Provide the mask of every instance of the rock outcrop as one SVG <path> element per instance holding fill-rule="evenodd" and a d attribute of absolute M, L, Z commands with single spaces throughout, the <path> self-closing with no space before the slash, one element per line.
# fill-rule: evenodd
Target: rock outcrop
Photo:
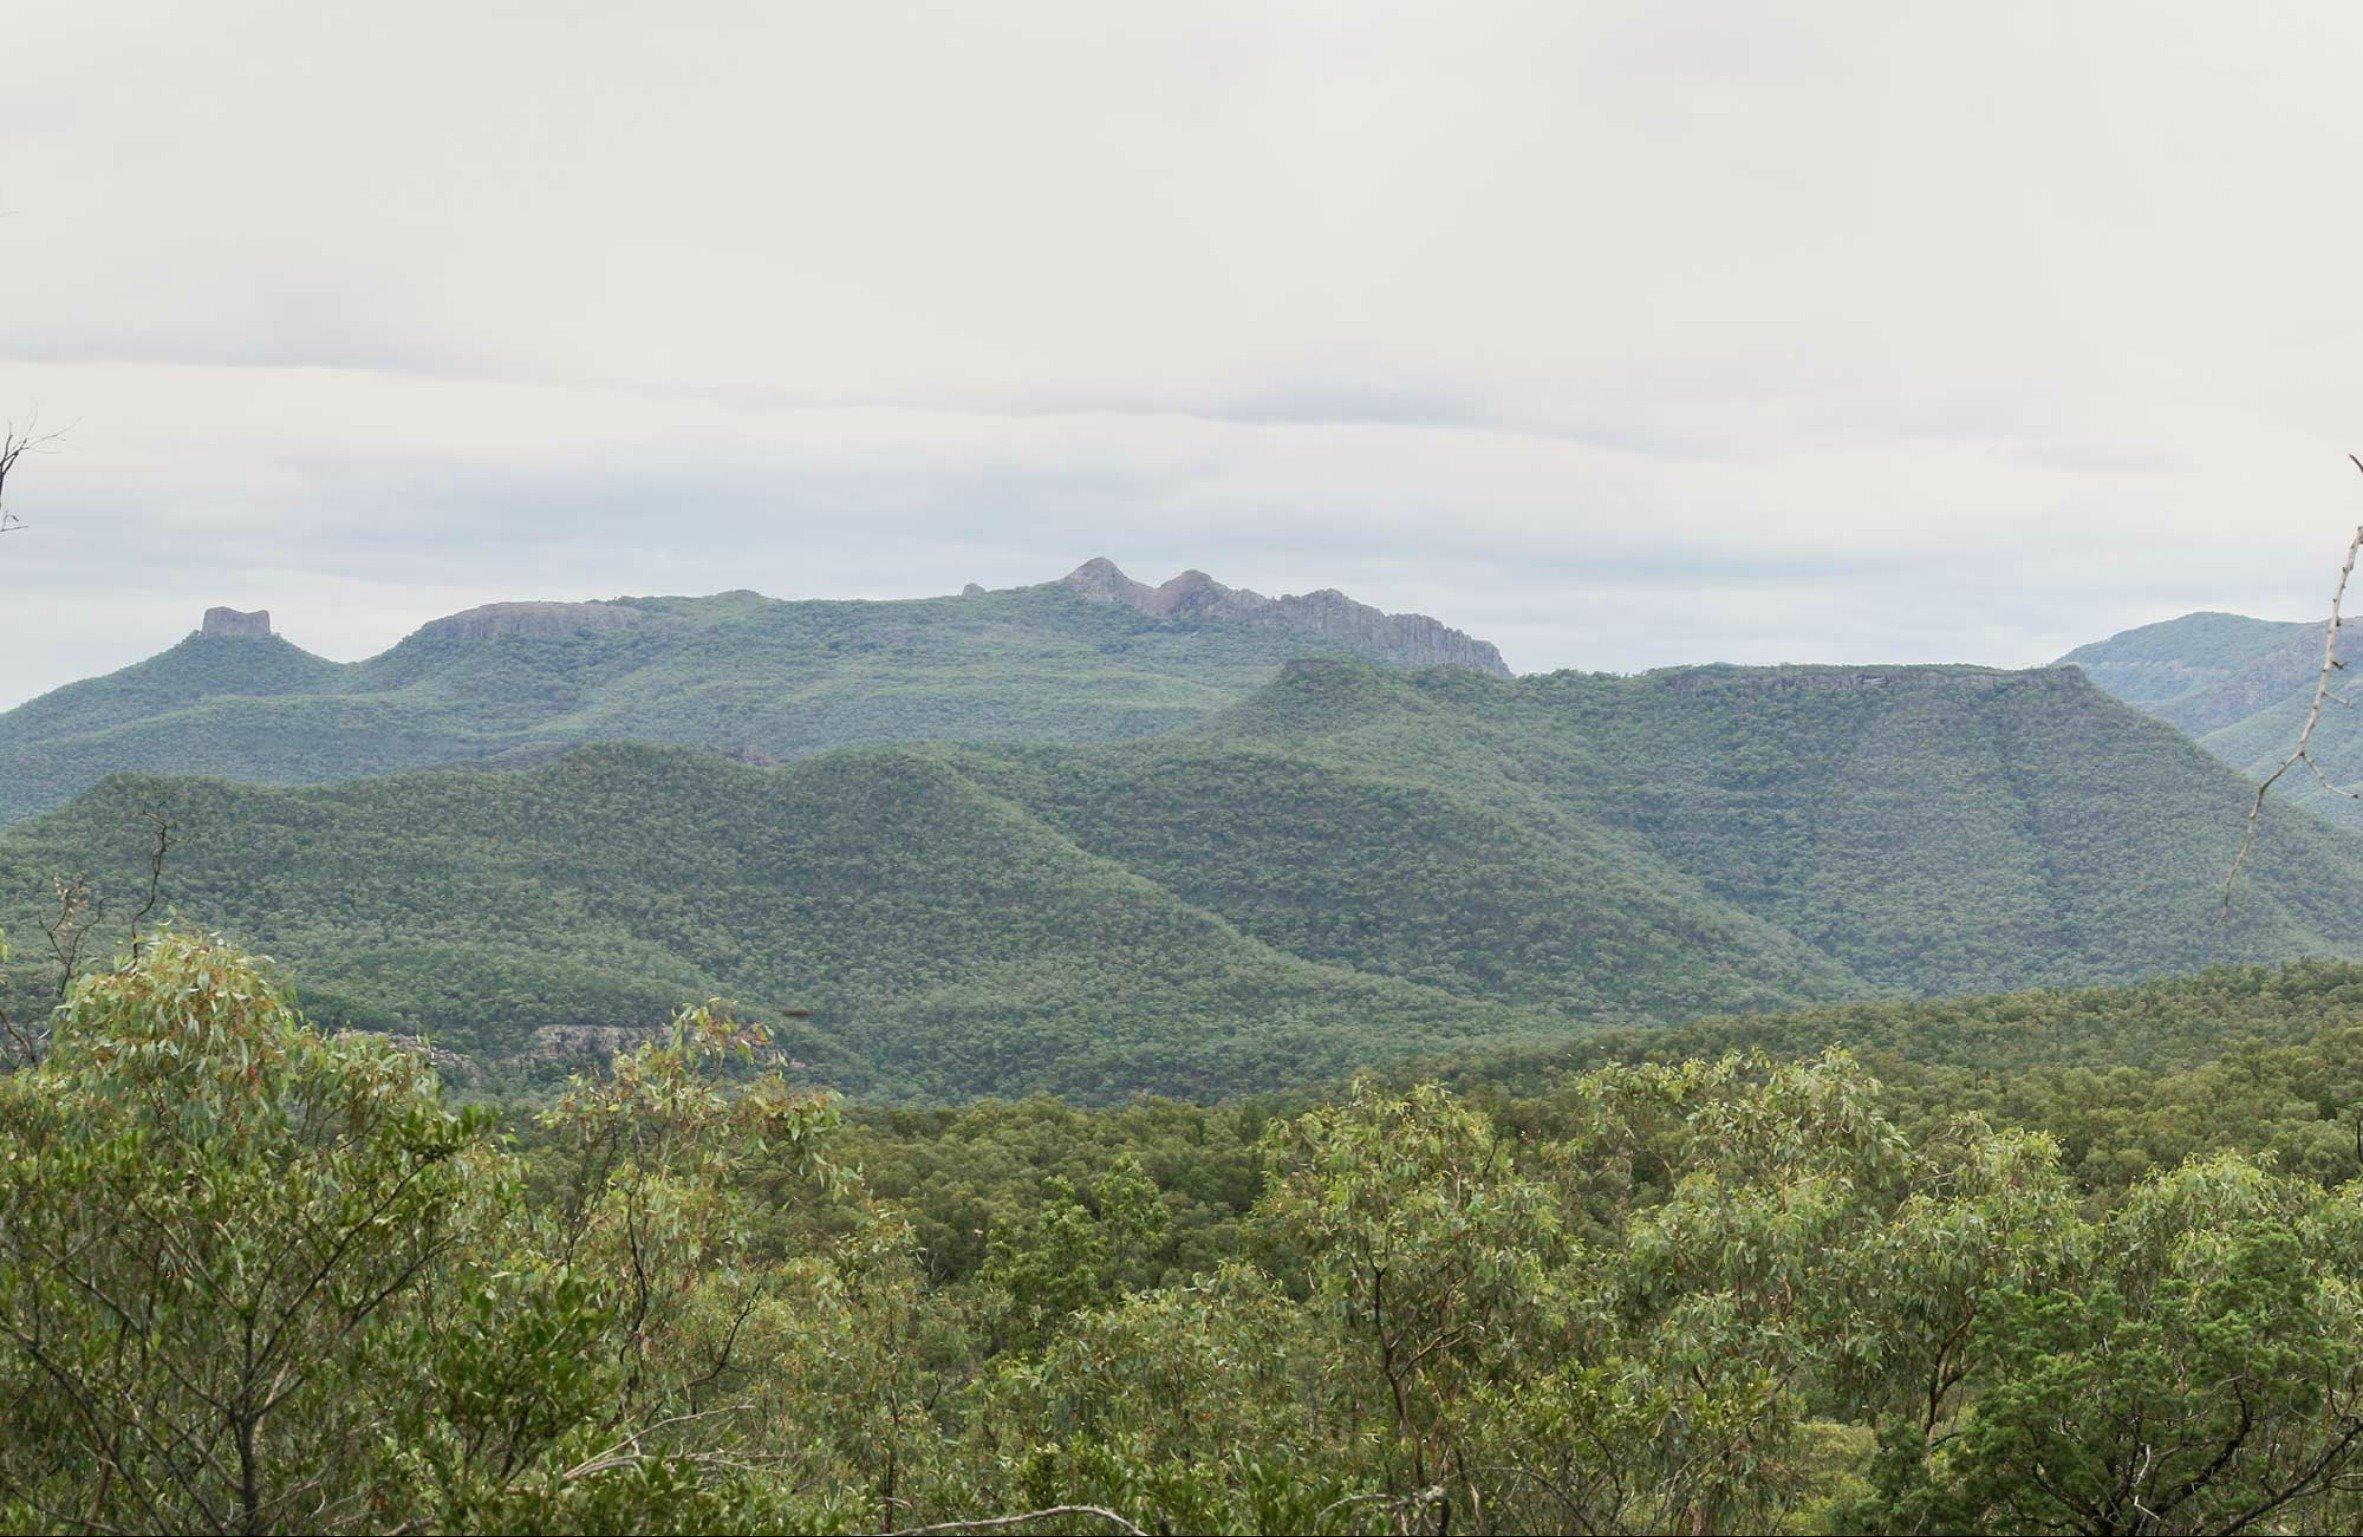
<path fill-rule="evenodd" d="M 485 639 L 519 637 L 549 638 L 623 629 L 637 625 L 646 617 L 641 610 L 625 604 L 598 601 L 570 602 L 519 601 L 490 604 L 435 620 L 421 629 L 418 635 L 463 639 Z"/>
<path fill-rule="evenodd" d="M 210 638 L 269 639 L 273 633 L 268 610 L 245 612 L 217 605 L 206 610 L 203 616 L 199 633 Z"/>
<path fill-rule="evenodd" d="M 383 1040 L 399 1050 L 422 1059 L 444 1079 L 475 1083 L 481 1082 L 484 1076 L 482 1064 L 475 1058 L 417 1035 L 347 1028 L 336 1031 L 333 1038 L 339 1041 Z"/>
<path fill-rule="evenodd" d="M 554 1061 L 583 1058 L 602 1059 L 633 1049 L 657 1035 L 655 1028 L 611 1025 L 542 1025 L 534 1031 L 524 1056 L 533 1061 Z"/>
<path fill-rule="evenodd" d="M 1187 570 L 1154 589 L 1132 579 L 1106 558 L 1093 558 L 1057 583 L 1092 602 L 1122 605 L 1158 619 L 1176 623 L 1243 622 L 1273 624 L 1332 641 L 1347 649 L 1409 666 L 1456 665 L 1503 677 L 1510 674 L 1496 647 L 1422 614 L 1387 614 L 1332 589 L 1275 598 L 1221 584 L 1200 570 Z"/>

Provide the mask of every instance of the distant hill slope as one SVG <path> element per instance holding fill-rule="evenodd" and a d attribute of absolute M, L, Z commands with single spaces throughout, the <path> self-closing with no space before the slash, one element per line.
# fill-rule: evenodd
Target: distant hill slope
<path fill-rule="evenodd" d="M 2225 961 L 2363 955 L 2363 845 L 2301 813 L 2273 807 L 2228 932 L 2215 902 L 2246 808 L 2242 783 L 2170 729 L 2110 699 L 2072 670 L 1697 668 L 1625 678 L 1566 673 L 1525 679 L 1298 661 L 1241 703 L 1167 737 L 1098 744 L 866 748 L 766 769 L 672 748 L 597 746 L 518 773 L 448 770 L 296 790 L 126 776 L 0 838 L 0 922 L 21 935 L 49 872 L 88 868 L 128 903 L 142 873 L 143 808 L 167 810 L 178 827 L 165 904 L 287 961 L 328 1020 L 435 1033 L 466 1052 L 513 1061 L 578 1025 L 646 1028 L 682 999 L 728 994 L 759 1013 L 816 1012 L 783 1028 L 816 1074 L 866 1093 L 929 1098 L 1044 1088 L 1091 1099 L 1151 1090 L 1204 1096 L 1305 1082 L 1366 1062 L 1518 1046 L 1586 1030 L 1857 998 L 2123 981 Z"/>
<path fill-rule="evenodd" d="M 2201 613 L 2131 630 L 2071 652 L 2062 662 L 2080 667 L 2103 689 L 2189 733 L 2214 756 L 2254 779 L 2271 772 L 2294 746 L 2312 702 L 2322 660 L 2324 627 L 2320 623 L 2267 621 L 2227 614 Z M 2331 704 L 2312 738 L 2313 754 L 2336 785 L 2363 788 L 2363 704 Z M 2309 773 L 2284 776 L 2275 793 L 2347 827 L 2363 831 L 2363 801 L 2328 788 Z M 2352 700 L 2354 689 L 2342 683 L 2338 693 Z M 2358 664 L 2350 645 L 2349 667 Z"/>
<path fill-rule="evenodd" d="M 1707 1017 L 1675 1027 L 1592 1032 L 1547 1044 L 1435 1063 L 1406 1062 L 1398 1072 L 1430 1070 L 1468 1082 L 1525 1085 L 1619 1061 L 1674 1062 L 1739 1050 L 1796 1060 L 1839 1046 L 1860 1056 L 1891 1084 L 1909 1068 L 1951 1076 L 1973 1103 L 2008 1074 L 2044 1068 L 2133 1077 L 2190 1070 L 2237 1054 L 2289 1046 L 2363 1023 L 2363 963 L 2316 960 L 2275 965 L 2224 966 L 2140 983 L 1926 999 L 1849 1002 L 1765 1015 Z M 2321 1119 L 2335 1125 L 2347 1119 L 2348 1096 L 2320 1105 Z M 2340 1127 L 2341 1140 L 2352 1146 L 2352 1129 Z"/>
<path fill-rule="evenodd" d="M 1403 666 L 1458 665 L 1506 675 L 1495 648 L 1423 616 L 1383 614 L 1332 591 L 1270 600 L 1189 572 L 1155 589 L 1132 582 L 1107 561 L 1092 561 L 1057 583 L 947 598 L 886 602 L 783 602 L 744 592 L 708 597 L 495 605 L 433 622 L 381 656 L 347 666 L 326 661 L 268 634 L 266 615 L 209 614 L 207 630 L 127 670 L 64 687 L 0 716 L 0 824 L 61 804 L 113 771 L 194 773 L 262 783 L 314 783 L 450 762 L 525 762 L 595 740 L 640 740 L 784 759 L 844 745 L 909 739 L 1103 741 L 1171 729 L 1241 698 L 1293 657 L 1338 655 Z"/>
<path fill-rule="evenodd" d="M 1412 782 L 1480 788 L 1498 802 L 1531 804 L 1534 817 L 1640 846 L 1716 900 L 1784 930 L 1877 986 L 1931 994 L 2129 979 L 2225 960 L 2363 954 L 2363 844 L 2309 817 L 2275 807 L 2260 838 L 2256 879 L 2223 929 L 2218 895 L 2248 808 L 2246 787 L 2182 736 L 2112 700 L 2071 669 L 2002 672 L 1968 667 L 1688 667 L 1627 678 L 1566 673 L 1507 681 L 1305 663 L 1225 719 L 1237 728 Z"/>

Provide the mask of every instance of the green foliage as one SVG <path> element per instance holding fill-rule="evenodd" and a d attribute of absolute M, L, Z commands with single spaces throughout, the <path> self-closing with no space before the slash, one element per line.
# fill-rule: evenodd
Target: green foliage
<path fill-rule="evenodd" d="M 1061 1174 L 1048 1177 L 1044 1200 L 1017 1228 L 995 1234 L 980 1278 L 1005 1298 L 1006 1338 L 1019 1343 L 1038 1340 L 1058 1320 L 1115 1301 L 1155 1279 L 1154 1263 L 1168 1219 L 1156 1188 L 1133 1157 L 1122 1155 L 1082 1189 Z"/>
<path fill-rule="evenodd" d="M 586 1129 L 568 1204 L 538 1208 L 484 1113 L 448 1109 L 424 1061 L 379 1039 L 323 1036 L 302 1021 L 246 959 L 196 939 L 167 934 L 132 967 L 77 984 L 44 1060 L 0 1079 L 0 1507 L 16 1528 L 250 1532 L 404 1527 L 611 1530 L 642 1525 L 729 1530 L 777 1497 L 713 1466 L 703 1450 L 661 1445 L 663 1427 L 694 1421 L 729 1352 L 726 1320 L 747 1292 L 726 1214 L 738 1208 L 730 1155 L 750 1138 L 771 1156 L 803 1150 L 828 1111 L 767 1077 L 732 1089 L 691 1080 L 694 1055 L 721 1029 L 705 1014 L 685 1016 L 678 1040 L 621 1062 L 614 1081 L 584 1088 L 563 1114 Z M 651 1115 L 608 1138 L 602 1120 L 624 1104 Z"/>
<path fill-rule="evenodd" d="M 126 976 L 82 983 L 59 1016 L 52 1052 L 39 1069 L 0 1079 L 1 1328 L 11 1343 L 11 1396 L 55 1410 L 11 1425 L 14 1496 L 40 1518 L 179 1530 L 300 1526 L 357 1497 L 381 1474 L 374 1413 L 440 1367 L 427 1278 L 451 1252 L 477 1243 L 504 1193 L 478 1117 L 447 1112 L 424 1065 L 378 1041 L 331 1042 L 297 1025 L 257 975 L 234 958 L 175 938 Z M 84 1462 L 103 1468 L 112 1486 L 95 1509 L 82 1488 L 22 1470 Z"/>
<path fill-rule="evenodd" d="M 1313 1317 L 1256 1269 L 1228 1262 L 1213 1275 L 1072 1316 L 1039 1355 L 1009 1357 L 987 1378 L 966 1417 L 970 1455 L 994 1471 L 974 1498 L 1013 1506 L 1089 1505 L 1153 1516 L 1169 1530 L 1217 1532 L 1349 1531 L 1364 1529 L 1368 1512 L 1390 1505 L 1372 1480 L 1356 1420 L 1341 1400 L 1332 1338 Z"/>
<path fill-rule="evenodd" d="M 2134 1191 L 2109 1222 L 2095 1226 L 2063 1272 L 2041 1287 L 2004 1286 L 1990 1296 L 1968 1353 L 1985 1358 L 1975 1403 L 1950 1441 L 1931 1441 L 1919 1458 L 1891 1453 L 1879 1469 L 1891 1509 L 1918 1528 L 2038 1531 L 2247 1531 L 2348 1525 L 2360 1514 L 2346 1485 L 2363 1427 L 2362 1319 L 2354 1284 L 2363 1233 L 2352 1187 L 2329 1193 L 2230 1157 L 2186 1166 Z"/>
<path fill-rule="evenodd" d="M 889 1531 L 1010 1519 L 1046 1531 L 1894 1531 L 2156 1533 L 2354 1529 L 2363 1429 L 2363 1193 L 2356 1168 L 2295 1172 L 2228 1150 L 2125 1181 L 2105 1155 L 2072 1167 L 2014 1079 L 2087 1071 L 2033 1063 L 2001 1076 L 1980 1115 L 1950 1099 L 1941 1063 L 1891 1087 L 1843 1052 L 1622 1060 L 1479 1094 L 1372 1080 L 1299 1104 L 844 1111 L 785 1082 L 761 1029 L 699 1007 L 501 1134 L 487 1112 L 452 1110 L 418 1053 L 309 1027 L 250 961 L 215 944 L 168 932 L 131 964 L 75 986 L 44 1059 L 0 1077 L 0 1526 L 15 1530 Z M 2156 1108 L 2225 1103 L 2234 1142 L 2282 1134 L 2216 1089 L 2260 1053 L 2287 1082 L 2348 1071 L 2354 1026 L 2139 1076 Z M 944 1257 L 922 1235 L 974 1230 Z"/>

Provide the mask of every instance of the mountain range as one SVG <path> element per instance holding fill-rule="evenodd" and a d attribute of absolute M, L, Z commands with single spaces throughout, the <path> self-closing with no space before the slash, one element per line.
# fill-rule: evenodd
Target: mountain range
<path fill-rule="evenodd" d="M 0 825 L 61 804 L 114 771 L 195 773 L 260 783 L 319 783 L 428 765 L 532 763 L 589 741 L 624 740 L 700 746 L 756 759 L 785 759 L 844 745 L 905 740 L 1090 741 L 1148 735 L 1193 721 L 1242 698 L 1294 657 L 1332 655 L 1405 666 L 1454 665 L 1506 676 L 1496 648 L 1422 615 L 1388 615 L 1330 590 L 1272 600 L 1189 571 L 1155 588 L 1133 581 L 1107 560 L 1092 560 L 1056 582 L 942 598 L 894 601 L 779 601 L 750 592 L 589 602 L 497 604 L 433 621 L 378 657 L 338 665 L 272 634 L 268 616 L 216 609 L 182 642 L 144 663 L 56 690 L 0 715 Z"/>
<path fill-rule="evenodd" d="M 2225 923 L 2217 896 L 2247 809 L 2247 784 L 2176 731 L 2114 700 L 2075 669 L 1686 667 L 1628 677 L 1567 672 L 1511 679 L 1484 665 L 1399 668 L 1344 657 L 1267 661 L 1275 649 L 1334 641 L 1265 617 L 1177 626 L 1125 589 L 1099 595 L 1069 585 L 984 596 L 1025 647 L 1053 624 L 1128 639 L 1095 660 L 1107 716 L 1067 713 L 1041 673 L 1028 717 L 995 718 L 966 685 L 948 634 L 904 649 L 930 721 L 966 720 L 971 740 L 842 747 L 778 764 L 659 744 L 585 746 L 502 772 L 479 764 L 299 788 L 126 774 L 0 836 L 0 921 L 22 935 L 54 871 L 90 870 L 122 914 L 138 904 L 152 811 L 175 826 L 160 905 L 289 963 L 322 1019 L 426 1035 L 505 1072 L 651 1025 L 681 1001 L 721 994 L 774 1021 L 813 1076 L 879 1096 L 933 1098 L 1044 1089 L 1101 1100 L 1142 1090 L 1207 1095 L 1286 1085 L 1384 1059 L 1825 1001 L 2123 981 L 2232 960 L 2363 954 L 2363 843 L 2293 808 L 2269 807 L 2244 894 Z M 614 628 L 515 649 L 461 635 L 481 656 L 608 656 L 609 637 L 662 628 L 637 610 Z M 1120 703 L 1155 685 L 1181 691 L 1155 736 Z M 436 699 L 514 697 L 445 666 Z M 1191 679 L 1125 659 L 1226 658 Z M 871 653 L 861 675 L 886 694 L 903 672 Z M 849 713 L 861 690 L 835 677 Z"/>

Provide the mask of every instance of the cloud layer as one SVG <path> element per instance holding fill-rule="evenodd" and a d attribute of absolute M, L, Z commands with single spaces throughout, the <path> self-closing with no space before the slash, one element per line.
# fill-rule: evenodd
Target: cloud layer
<path fill-rule="evenodd" d="M 274 608 L 286 633 L 328 655 L 365 655 L 441 611 L 492 598 L 755 588 L 781 595 L 907 595 L 1046 578 L 1100 552 L 1153 579 L 1188 564 L 1269 592 L 1332 585 L 1495 638 L 1518 668 L 1880 658 L 2035 662 L 2110 629 L 2200 606 L 2311 613 L 2363 492 L 2341 455 L 2363 435 L 2351 269 L 2363 221 L 2342 191 L 2363 154 L 2363 14 L 2342 6 L 2148 7 L 1829 5 L 1783 22 L 1756 6 L 1456 5 L 649 7 L 419 4 L 371 18 L 241 0 L 203 8 L 97 1 L 17 22 L 0 133 L 0 402 L 74 428 L 20 474 L 11 502 L 33 528 L 0 546 L 0 703 L 158 649 L 214 601 Z"/>

